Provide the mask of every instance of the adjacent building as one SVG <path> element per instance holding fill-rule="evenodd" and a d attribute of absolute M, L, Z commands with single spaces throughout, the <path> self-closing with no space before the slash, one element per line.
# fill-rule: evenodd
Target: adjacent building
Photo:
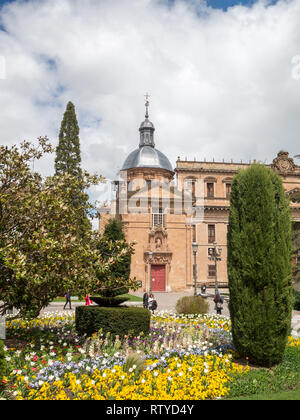
<path fill-rule="evenodd" d="M 131 276 L 140 281 L 140 290 L 168 292 L 173 291 L 185 291 L 193 288 L 196 274 L 197 287 L 215 285 L 217 273 L 218 286 L 226 286 L 228 281 L 227 276 L 227 233 L 232 179 L 239 170 L 249 167 L 251 163 L 191 161 L 178 159 L 174 169 L 167 157 L 156 148 L 153 123 L 149 119 L 148 102 L 147 100 L 145 120 L 141 124 L 139 130 L 140 135 L 138 148 L 131 152 L 126 159 L 120 172 L 119 179 L 115 181 L 116 197 L 111 206 L 100 209 L 100 232 L 109 218 L 116 217 L 122 221 L 128 242 L 135 242 L 135 253 L 132 259 Z M 278 172 L 281 177 L 287 194 L 290 198 L 292 220 L 300 224 L 300 169 L 286 151 L 280 151 L 269 167 Z M 221 254 L 217 267 L 212 257 L 215 248 Z M 192 243 L 198 244 L 197 253 L 193 254 Z M 197 273 L 193 271 L 196 257 Z"/>

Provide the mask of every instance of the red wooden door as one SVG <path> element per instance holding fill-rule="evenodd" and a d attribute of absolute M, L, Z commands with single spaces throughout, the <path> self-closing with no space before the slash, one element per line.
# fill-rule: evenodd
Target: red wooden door
<path fill-rule="evenodd" d="M 151 270 L 151 276 L 152 280 L 151 284 L 153 292 L 157 291 L 157 292 L 161 291 L 165 291 L 166 285 L 166 278 L 165 273 L 166 269 L 165 265 L 152 265 Z"/>

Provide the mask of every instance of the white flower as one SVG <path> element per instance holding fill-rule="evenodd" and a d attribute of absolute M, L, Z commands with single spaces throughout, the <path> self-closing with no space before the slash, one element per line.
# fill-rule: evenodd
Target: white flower
<path fill-rule="evenodd" d="M 168 376 L 168 381 L 172 381 L 172 377 L 170 376 Z"/>
<path fill-rule="evenodd" d="M 106 373 L 103 373 L 102 377 L 105 378 L 106 377 Z"/>
<path fill-rule="evenodd" d="M 180 377 L 183 376 L 183 372 L 179 372 L 179 375 Z"/>
<path fill-rule="evenodd" d="M 43 385 L 44 381 L 40 380 L 39 379 L 38 385 L 41 386 Z"/>
<path fill-rule="evenodd" d="M 156 370 L 154 373 L 155 378 L 157 375 L 158 377 L 158 372 Z"/>

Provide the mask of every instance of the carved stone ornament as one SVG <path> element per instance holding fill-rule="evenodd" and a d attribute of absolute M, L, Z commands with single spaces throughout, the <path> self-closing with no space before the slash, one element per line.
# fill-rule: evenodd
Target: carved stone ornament
<path fill-rule="evenodd" d="M 300 188 L 298 187 L 295 188 L 287 192 L 288 197 L 289 196 L 292 203 L 300 203 Z"/>
<path fill-rule="evenodd" d="M 170 265 L 172 257 L 172 252 L 154 252 L 152 258 L 151 263 L 157 265 L 155 264 L 162 265 L 166 264 Z M 149 256 L 148 252 L 145 252 L 144 255 L 144 262 L 148 264 L 149 262 Z"/>
<path fill-rule="evenodd" d="M 285 173 L 291 172 L 295 170 L 295 166 L 294 162 L 292 158 L 289 158 L 289 153 L 285 151 L 280 151 L 277 156 L 273 161 L 272 167 L 280 172 Z"/>
<path fill-rule="evenodd" d="M 166 229 L 164 227 L 160 226 L 155 226 L 154 228 L 153 226 L 149 233 L 150 238 L 151 236 L 155 236 L 159 233 L 161 233 L 161 235 L 165 238 L 167 238 L 168 234 Z"/>

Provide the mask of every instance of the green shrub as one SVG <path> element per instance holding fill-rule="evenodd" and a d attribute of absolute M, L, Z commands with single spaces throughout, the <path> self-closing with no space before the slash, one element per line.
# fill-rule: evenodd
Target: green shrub
<path fill-rule="evenodd" d="M 294 291 L 294 299 L 295 297 L 294 304 L 294 310 L 300 311 L 300 291 Z"/>
<path fill-rule="evenodd" d="M 209 308 L 209 304 L 204 298 L 197 296 L 187 296 L 178 300 L 176 304 L 176 309 L 177 313 L 188 314 L 203 314 L 208 312 Z"/>
<path fill-rule="evenodd" d="M 129 298 L 125 297 L 112 297 L 96 296 L 92 296 L 91 298 L 93 302 L 102 307 L 115 307 L 129 300 Z"/>
<path fill-rule="evenodd" d="M 293 302 L 291 257 L 292 251 L 290 209 L 280 177 L 272 170 L 262 165 L 255 164 L 248 169 L 240 171 L 234 178 L 232 184 L 227 245 L 228 253 L 227 265 L 230 295 L 229 307 L 232 326 L 232 334 L 234 346 L 241 356 L 248 357 L 250 362 L 268 367 L 281 362 L 284 353 L 291 324 L 291 314 Z"/>
<path fill-rule="evenodd" d="M 1 388 L 3 377 L 5 373 L 6 365 L 5 354 L 3 342 L 0 338 L 0 388 Z"/>
<path fill-rule="evenodd" d="M 142 332 L 148 335 L 150 328 L 150 313 L 147 309 L 131 307 L 111 307 L 89 306 L 81 306 L 76 307 L 75 318 L 76 330 L 80 335 L 87 334 L 88 337 L 101 329 L 104 334 L 110 332 L 113 336 L 118 335 L 122 337 L 125 335 L 138 335 Z"/>

